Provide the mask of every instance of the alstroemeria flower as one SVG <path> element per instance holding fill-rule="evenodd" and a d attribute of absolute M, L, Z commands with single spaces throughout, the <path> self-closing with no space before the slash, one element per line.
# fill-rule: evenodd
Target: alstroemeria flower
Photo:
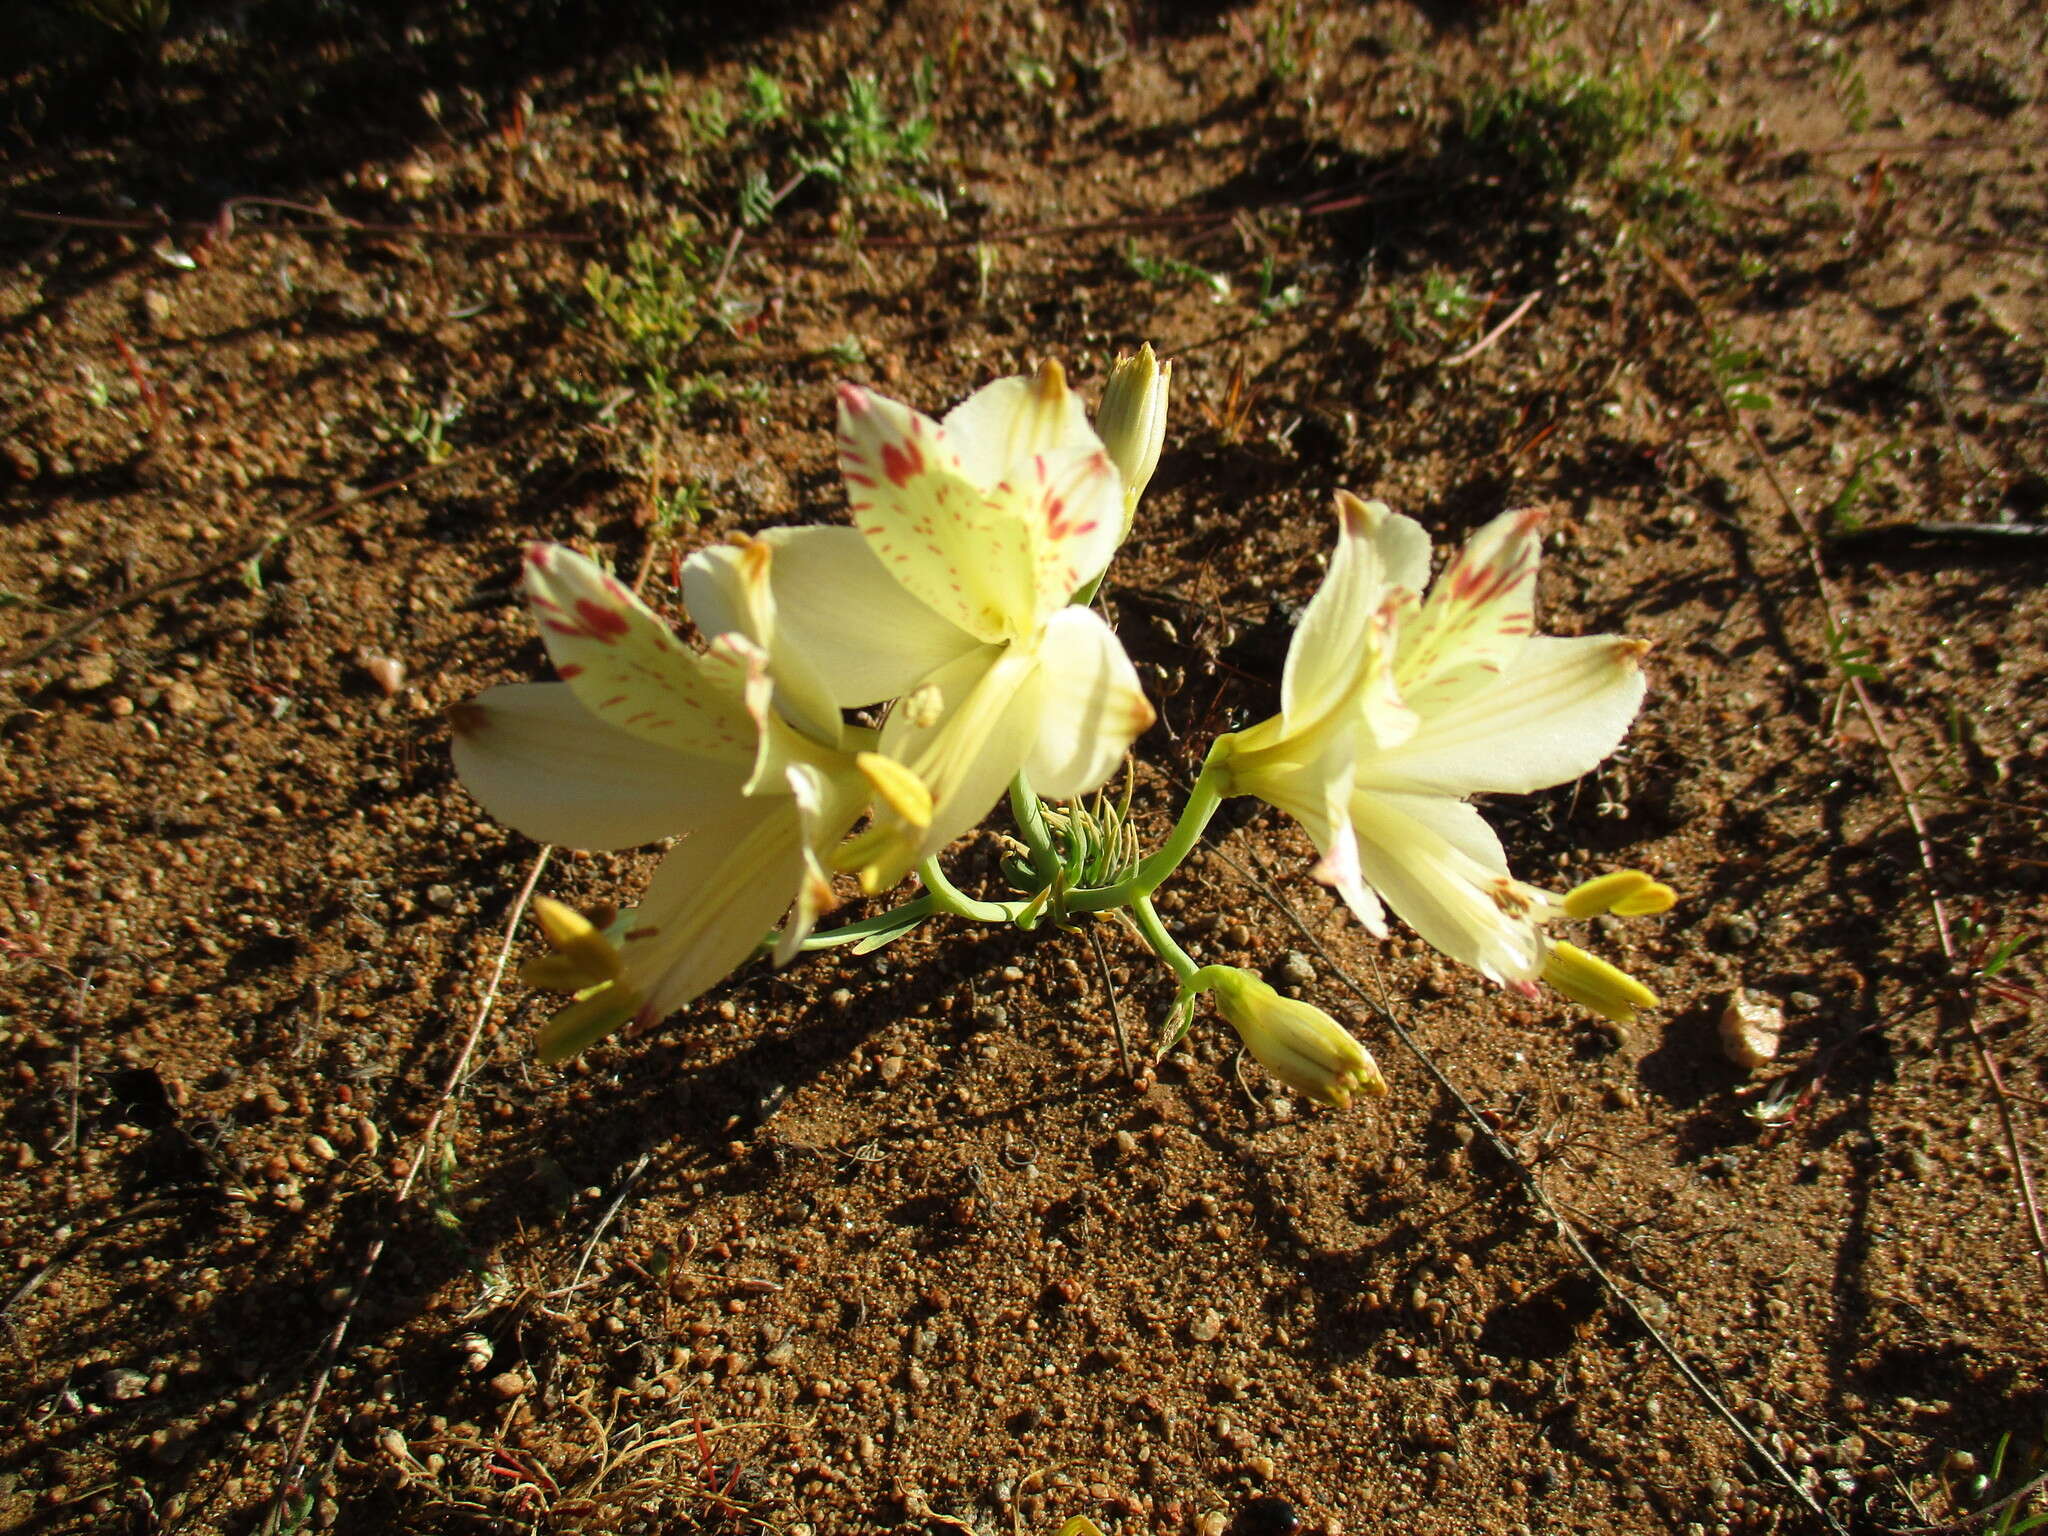
<path fill-rule="evenodd" d="M 1340 538 L 1327 577 L 1304 614 L 1284 666 L 1281 714 L 1218 741 L 1210 760 L 1229 793 L 1256 795 L 1299 820 L 1323 857 L 1316 870 L 1375 936 L 1386 936 L 1383 900 L 1430 944 L 1499 983 L 1522 986 L 1544 975 L 1554 949 L 1543 925 L 1569 914 L 1558 897 L 1512 878 L 1499 840 L 1467 797 L 1483 793 L 1527 793 L 1566 782 L 1591 770 L 1615 749 L 1643 699 L 1642 642 L 1608 636 L 1564 638 L 1533 635 L 1541 515 L 1509 513 L 1480 528 L 1428 591 L 1430 540 L 1413 520 L 1341 492 L 1337 496 Z"/>
<path fill-rule="evenodd" d="M 1124 482 L 1055 363 L 1032 377 L 1003 379 L 978 391 L 940 422 L 852 385 L 839 391 L 838 443 L 856 527 L 773 530 L 763 537 L 774 550 L 773 587 L 783 633 L 811 662 L 836 705 L 850 709 L 896 698 L 874 756 L 862 759 L 877 798 L 874 822 L 840 857 L 870 891 L 885 889 L 983 819 L 1021 769 L 1038 792 L 1063 799 L 1103 784 L 1153 713 L 1121 644 L 1098 614 L 1069 600 L 1103 570 L 1122 537 Z"/>
<path fill-rule="evenodd" d="M 846 729 L 812 668 L 778 631 L 770 585 L 771 549 L 752 540 L 694 555 L 685 568 L 685 596 L 711 642 L 701 653 L 686 646 L 619 582 L 570 549 L 536 543 L 525 554 L 525 594 L 562 682 L 500 685 L 451 711 L 456 768 L 466 788 L 495 816 L 537 840 L 586 849 L 625 848 L 677 836 L 609 959 L 610 940 L 548 909 L 549 936 L 589 990 L 543 1029 L 540 1046 L 548 1060 L 572 1054 L 629 1021 L 650 1025 L 695 998 L 739 965 L 795 902 L 776 949 L 778 963 L 788 960 L 833 897 L 821 856 L 839 842 L 866 807 L 868 787 L 854 762 L 873 734 Z"/>

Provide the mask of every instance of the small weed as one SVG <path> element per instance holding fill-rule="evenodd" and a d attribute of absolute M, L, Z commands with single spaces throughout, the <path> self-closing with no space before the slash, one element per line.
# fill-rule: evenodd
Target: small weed
<path fill-rule="evenodd" d="M 1868 492 L 1872 468 L 1880 459 L 1894 453 L 1901 445 L 1895 440 L 1858 458 L 1840 490 L 1823 512 L 1821 524 L 1824 535 L 1838 537 L 1854 533 L 1864 525 L 1856 509 Z"/>
<path fill-rule="evenodd" d="M 701 142 L 708 144 L 722 143 L 730 134 L 731 122 L 724 97 L 718 91 L 708 91 L 691 103 L 685 114 L 694 136 Z"/>
<path fill-rule="evenodd" d="M 2001 1435 L 1987 1469 L 1969 1478 L 1962 1488 L 1949 1490 L 1957 1502 L 1982 1508 L 1987 1500 L 1997 1512 L 1981 1528 L 1989 1536 L 2021 1536 L 2048 1526 L 2048 1508 L 2038 1485 L 2048 1463 L 2048 1423 L 2044 1423 L 2022 1455 L 2014 1456 L 2014 1434 L 2009 1431 Z M 1981 1515 L 1967 1518 L 1963 1524 L 1974 1523 Z"/>
<path fill-rule="evenodd" d="M 1269 322 L 1279 315 L 1298 306 L 1305 299 L 1300 284 L 1279 285 L 1275 259 L 1268 255 L 1259 268 L 1256 301 L 1260 321 Z"/>
<path fill-rule="evenodd" d="M 98 22 L 117 32 L 136 37 L 153 37 L 162 33 L 170 18 L 170 0 L 71 0 L 71 7 L 77 14 Z"/>
<path fill-rule="evenodd" d="M 813 119 L 809 126 L 818 149 L 804 164 L 808 172 L 859 196 L 871 195 L 888 187 L 917 197 L 920 191 L 905 181 L 908 169 L 925 162 L 937 126 L 928 111 L 929 71 L 919 70 L 914 110 L 899 117 L 889 111 L 876 78 L 868 74 L 849 75 L 840 108 Z"/>
<path fill-rule="evenodd" d="M 1844 680 L 1877 681 L 1883 677 L 1882 670 L 1869 659 L 1873 654 L 1870 647 L 1854 640 L 1827 615 L 1823 615 L 1824 636 L 1830 663 Z"/>
<path fill-rule="evenodd" d="M 699 280 L 709 261 L 693 220 L 678 216 L 655 236 L 635 236 L 628 244 L 622 270 L 592 261 L 584 273 L 584 293 L 606 332 L 607 340 L 651 388 L 666 386 L 684 351 L 704 329 Z"/>
<path fill-rule="evenodd" d="M 784 119 L 788 113 L 786 95 L 781 82 L 756 67 L 750 67 L 742 84 L 743 103 L 739 119 L 743 125 L 756 128 L 772 125 Z"/>
<path fill-rule="evenodd" d="M 1846 126 L 1852 132 L 1862 133 L 1869 127 L 1872 115 L 1867 82 L 1852 53 L 1835 42 L 1826 51 L 1833 55 L 1828 64 L 1832 94 Z"/>
<path fill-rule="evenodd" d="M 1229 298 L 1232 286 L 1224 275 L 1173 257 L 1150 257 L 1141 252 L 1134 241 L 1127 241 L 1123 255 L 1128 270 L 1142 280 L 1155 286 L 1172 288 L 1193 286 L 1207 287 L 1216 303 Z"/>
<path fill-rule="evenodd" d="M 111 393 L 109 387 L 96 368 L 89 364 L 81 364 L 79 370 L 81 391 L 87 403 L 95 410 L 105 410 L 111 404 Z"/>
<path fill-rule="evenodd" d="M 1738 347 L 1726 335 L 1715 335 L 1709 366 L 1717 393 L 1730 410 L 1736 412 L 1760 410 L 1770 407 L 1772 397 L 1756 386 L 1766 376 L 1762 354 L 1754 350 Z"/>
<path fill-rule="evenodd" d="M 695 480 L 684 480 L 666 492 L 656 490 L 652 498 L 650 529 L 656 538 L 673 538 L 681 528 L 698 526 L 712 506 L 710 493 L 707 487 Z"/>
<path fill-rule="evenodd" d="M 1652 69 L 1637 59 L 1595 73 L 1574 49 L 1541 50 L 1529 59 L 1518 77 L 1505 85 L 1481 87 L 1464 105 L 1462 125 L 1466 141 L 1484 155 L 1503 158 L 1546 186 L 1560 189 L 1586 178 L 1603 178 L 1613 173 L 1619 161 L 1662 129 L 1684 119 L 1688 112 L 1685 82 L 1668 64 Z"/>
<path fill-rule="evenodd" d="M 1778 8 L 1788 19 L 1796 23 L 1819 24 L 1825 25 L 1840 20 L 1845 8 L 1842 0 L 1776 0 Z"/>
<path fill-rule="evenodd" d="M 1028 57 L 1013 58 L 1009 66 L 1009 73 L 1014 83 L 1026 94 L 1033 94 L 1040 90 L 1050 91 L 1056 86 L 1057 77 L 1052 67 L 1039 59 Z"/>
<path fill-rule="evenodd" d="M 636 65 L 616 87 L 617 93 L 624 96 L 641 96 L 659 100 L 667 97 L 673 93 L 675 86 L 674 76 L 666 69 L 648 70 Z"/>
<path fill-rule="evenodd" d="M 399 429 L 399 435 L 404 442 L 418 450 L 429 464 L 436 465 L 446 462 L 453 455 L 454 449 L 445 439 L 446 428 L 462 416 L 465 403 L 459 395 L 450 394 L 436 407 L 416 406 L 409 423 Z"/>
<path fill-rule="evenodd" d="M 1461 327 L 1479 311 L 1481 301 L 1459 277 L 1436 270 L 1425 273 L 1421 294 L 1398 294 L 1390 296 L 1386 304 L 1387 318 L 1397 334 L 1410 343 L 1418 342 L 1425 331 L 1438 338 Z"/>
<path fill-rule="evenodd" d="M 749 228 L 757 228 L 766 224 L 778 201 L 775 190 L 765 172 L 755 169 L 743 184 L 737 201 L 740 223 Z"/>
<path fill-rule="evenodd" d="M 852 370 L 867 362 L 863 344 L 857 336 L 849 335 L 825 348 L 819 355 L 830 361 L 842 372 Z"/>
<path fill-rule="evenodd" d="M 1297 45 L 1297 6 L 1291 0 L 1274 15 L 1268 17 L 1261 29 L 1261 51 L 1269 79 L 1283 85 L 1301 73 L 1302 65 Z"/>

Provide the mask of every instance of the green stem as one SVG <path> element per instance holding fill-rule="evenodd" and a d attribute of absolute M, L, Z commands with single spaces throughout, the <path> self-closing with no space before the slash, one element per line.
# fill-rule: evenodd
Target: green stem
<path fill-rule="evenodd" d="M 917 870 L 927 889 L 925 900 L 932 902 L 934 910 L 972 921 L 999 923 L 1013 922 L 1022 904 L 987 902 L 971 898 L 951 884 L 934 857 L 923 861 Z"/>
<path fill-rule="evenodd" d="M 1052 844 L 1050 830 L 1045 822 L 1042 803 L 1032 789 L 1021 768 L 1010 783 L 1009 800 L 1013 818 L 1027 847 L 1034 874 L 1042 887 L 1050 885 L 1060 866 L 1060 860 Z"/>
<path fill-rule="evenodd" d="M 1153 905 L 1149 895 L 1139 895 L 1129 903 L 1133 920 L 1141 935 L 1158 956 L 1173 972 L 1184 989 L 1189 988 L 1199 968 L 1166 930 Z"/>

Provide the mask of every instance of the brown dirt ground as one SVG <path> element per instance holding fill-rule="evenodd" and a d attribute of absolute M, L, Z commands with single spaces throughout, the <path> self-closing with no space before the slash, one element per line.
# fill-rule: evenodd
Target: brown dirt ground
<path fill-rule="evenodd" d="M 2048 336 L 2039 11 L 2021 4 L 176 5 L 161 45 L 136 46 L 25 0 L 2 7 L 7 264 L 0 305 L 0 1530 L 1050 1531 L 1089 1513 L 1109 1532 L 1819 1530 L 1520 1196 L 1513 1172 L 1337 977 L 1334 958 L 1386 1001 L 1505 1139 L 1620 1285 L 1844 1530 L 1890 1531 L 1952 1519 L 2048 1456 L 2041 1265 L 2000 1109 L 2033 1167 L 2048 1164 L 2042 1010 L 2026 953 L 1996 980 L 1961 976 L 1942 958 L 1920 846 L 1834 652 L 1872 670 L 1869 689 L 1926 833 L 1966 973 L 2043 921 L 2043 336 Z M 1265 969 L 1358 1021 L 1394 1094 L 1328 1115 L 1273 1093 L 1213 1025 L 1144 1086 L 1116 1065 L 1109 1002 L 1087 935 L 925 929 L 872 960 L 750 969 L 654 1036 L 541 1069 L 526 1044 L 545 1000 L 508 988 L 446 1096 L 535 849 L 482 815 L 451 778 L 440 711 L 545 661 L 511 595 L 518 548 L 534 536 L 578 541 L 643 578 L 659 603 L 679 553 L 735 530 L 831 517 L 830 379 L 871 381 L 930 410 L 1051 355 L 1092 392 L 1116 350 L 1148 337 L 1180 361 L 1170 447 L 1107 601 L 1163 712 L 1138 748 L 1139 805 L 1161 830 L 1209 735 L 1270 708 L 1288 631 L 1321 566 L 1337 486 L 1378 494 L 1452 540 L 1509 505 L 1551 513 L 1547 627 L 1656 642 L 1651 702 L 1625 749 L 1593 779 L 1491 811 L 1536 879 L 1634 863 L 1682 888 L 1672 916 L 1601 942 L 1662 992 L 1641 1028 L 1493 993 L 1412 944 L 1369 942 L 1304 875 L 1308 850 L 1272 815 L 1231 814 L 1173 888 L 1172 918 L 1199 954 Z M 634 298 L 679 331 L 638 350 L 593 303 L 587 267 L 688 215 L 676 293 Z M 1611 123 L 1676 94 L 1613 164 L 1515 85 L 1557 86 L 1573 51 L 1619 91 Z M 1718 1047 L 1731 988 L 1787 1011 L 1782 1055 L 1754 1077 Z M 654 857 L 557 855 L 542 888 L 569 901 L 629 899 Z M 750 230 L 712 295 L 741 188 L 837 147 L 846 174 L 813 174 Z M 1125 1017 L 1149 1027 L 1162 975 L 1104 929 Z M 884 115 L 866 137 L 817 120 L 876 80 Z M 781 83 L 786 114 L 742 113 L 750 67 Z M 961 850 L 958 878 L 993 881 L 986 839 Z M 1767 1131 L 1746 1111 L 1796 1098 L 1791 1124 Z M 925 154 L 888 138 L 928 112 Z"/>

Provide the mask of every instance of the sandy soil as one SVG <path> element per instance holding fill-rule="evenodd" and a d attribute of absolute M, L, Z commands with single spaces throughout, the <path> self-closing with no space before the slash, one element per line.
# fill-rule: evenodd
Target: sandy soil
<path fill-rule="evenodd" d="M 2015 4 L 1221 5 L 184 5 L 155 40 L 9 0 L 0 302 L 0 1189 L 0 1529 L 47 1532 L 1051 1532 L 1083 1513 L 1110 1533 L 1899 1531 L 1953 1521 L 2023 1485 L 2048 1456 L 2039 1181 L 2048 1072 L 2033 951 L 2042 923 L 2045 252 L 2041 18 Z M 549 999 L 491 980 L 538 849 L 485 816 L 452 779 L 443 710 L 546 663 L 513 589 L 522 542 L 549 537 L 601 554 L 666 608 L 681 555 L 740 530 L 845 516 L 830 437 L 831 382 L 849 377 L 937 412 L 985 380 L 1059 357 L 1091 399 L 1115 353 L 1148 338 L 1180 371 L 1165 459 L 1105 598 L 1162 716 L 1135 755 L 1140 825 L 1158 835 L 1213 733 L 1270 712 L 1290 628 L 1321 575 L 1334 488 L 1381 496 L 1449 543 L 1507 507 L 1548 513 L 1544 627 L 1652 640 L 1650 703 L 1621 754 L 1583 783 L 1487 807 L 1524 875 L 1556 884 L 1634 864 L 1681 889 L 1678 911 L 1598 935 L 1665 1000 L 1634 1029 L 1496 992 L 1404 936 L 1376 944 L 1315 884 L 1296 828 L 1233 804 L 1165 904 L 1191 952 L 1253 967 L 1355 1023 L 1393 1094 L 1335 1115 L 1276 1090 L 1212 1022 L 1136 1083 L 1121 1070 L 1111 1018 L 1150 1040 L 1171 987 L 1121 930 L 1038 935 L 933 924 L 877 955 L 751 968 L 656 1033 L 547 1069 L 529 1046 Z M 552 856 L 538 888 L 583 906 L 633 898 L 656 852 Z M 1777 1058 L 1744 1071 L 1717 1028 L 1736 987 L 1785 1016 Z M 995 891 L 997 824 L 955 852 L 956 879 Z"/>

